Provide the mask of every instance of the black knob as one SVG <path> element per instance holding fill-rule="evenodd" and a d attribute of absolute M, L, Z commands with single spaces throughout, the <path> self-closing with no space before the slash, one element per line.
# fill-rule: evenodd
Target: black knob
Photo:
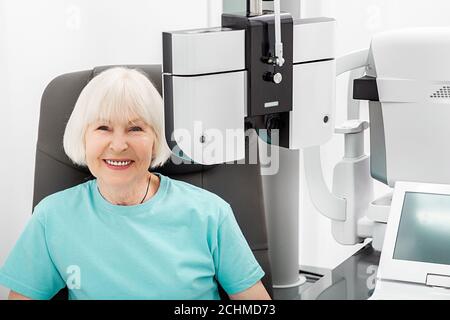
<path fill-rule="evenodd" d="M 266 72 L 263 77 L 265 81 L 273 82 L 273 83 L 277 84 L 281 83 L 282 79 L 282 74 L 278 72 L 276 73 L 270 72 Z"/>

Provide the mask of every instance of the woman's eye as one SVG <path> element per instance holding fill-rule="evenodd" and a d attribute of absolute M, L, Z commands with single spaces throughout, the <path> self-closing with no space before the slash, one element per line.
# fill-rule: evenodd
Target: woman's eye
<path fill-rule="evenodd" d="M 132 127 L 131 126 L 130 131 L 142 131 L 141 127 L 135 126 L 136 127 Z"/>
<path fill-rule="evenodd" d="M 100 126 L 96 129 L 99 130 L 108 130 L 108 127 L 106 126 Z"/>

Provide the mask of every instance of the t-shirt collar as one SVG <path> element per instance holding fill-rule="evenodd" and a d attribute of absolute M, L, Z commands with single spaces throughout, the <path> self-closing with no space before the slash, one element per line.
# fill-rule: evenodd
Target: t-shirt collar
<path fill-rule="evenodd" d="M 97 179 L 91 180 L 91 193 L 93 196 L 93 200 L 95 205 L 111 213 L 117 214 L 130 215 L 146 212 L 150 213 L 152 208 L 163 198 L 167 190 L 168 184 L 168 178 L 160 173 L 153 173 L 160 178 L 160 184 L 158 189 L 154 195 L 148 200 L 141 204 L 127 206 L 121 205 L 116 205 L 111 203 L 102 196 L 98 188 Z"/>

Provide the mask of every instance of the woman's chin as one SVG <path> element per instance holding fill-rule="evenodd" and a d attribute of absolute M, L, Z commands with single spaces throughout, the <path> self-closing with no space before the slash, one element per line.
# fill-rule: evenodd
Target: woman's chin
<path fill-rule="evenodd" d="M 104 177 L 103 176 L 102 181 L 106 184 L 110 186 L 119 187 L 129 187 L 133 180 L 131 176 L 124 175 L 120 176 L 121 175 L 114 176 L 108 175 L 110 176 Z"/>

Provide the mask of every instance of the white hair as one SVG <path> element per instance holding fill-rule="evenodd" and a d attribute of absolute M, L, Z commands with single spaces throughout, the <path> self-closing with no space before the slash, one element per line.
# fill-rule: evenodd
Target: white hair
<path fill-rule="evenodd" d="M 171 154 L 165 138 L 164 126 L 163 103 L 161 96 L 147 77 L 139 71 L 122 67 L 115 67 L 102 72 L 91 80 L 83 89 L 77 101 L 66 126 L 63 141 L 64 150 L 73 163 L 82 166 L 87 166 L 86 160 L 85 135 L 87 127 L 94 122 L 104 120 L 113 122 L 126 120 L 131 121 L 137 118 L 141 119 L 151 126 L 156 136 L 154 147 L 155 155 L 152 159 L 151 168 L 161 166 L 167 161 Z"/>

